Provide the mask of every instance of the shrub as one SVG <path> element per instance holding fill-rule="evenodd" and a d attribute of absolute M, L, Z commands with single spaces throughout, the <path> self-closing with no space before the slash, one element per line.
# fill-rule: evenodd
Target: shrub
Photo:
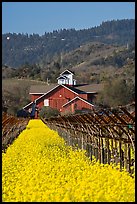
<path fill-rule="evenodd" d="M 47 118 L 56 116 L 60 115 L 60 112 L 56 109 L 50 108 L 52 107 L 47 107 L 43 106 L 40 111 L 39 113 L 40 119 L 42 117 L 43 118 Z"/>

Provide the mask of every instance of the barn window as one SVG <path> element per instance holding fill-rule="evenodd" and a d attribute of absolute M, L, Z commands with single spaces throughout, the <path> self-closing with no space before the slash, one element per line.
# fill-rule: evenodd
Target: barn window
<path fill-rule="evenodd" d="M 49 99 L 45 99 L 44 102 L 44 106 L 49 106 Z"/>

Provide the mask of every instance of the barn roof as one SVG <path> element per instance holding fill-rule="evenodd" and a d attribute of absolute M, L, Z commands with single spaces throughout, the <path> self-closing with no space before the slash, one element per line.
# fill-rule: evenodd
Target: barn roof
<path fill-rule="evenodd" d="M 30 87 L 30 91 L 29 94 L 43 94 L 48 92 L 58 85 L 57 82 L 56 84 L 44 85 L 33 85 Z"/>
<path fill-rule="evenodd" d="M 103 84 L 91 84 L 89 85 L 74 86 L 69 86 L 65 85 L 63 86 L 78 94 L 87 93 L 94 93 L 98 92 L 102 90 L 104 86 Z M 44 94 L 55 88 L 58 84 L 52 84 L 48 85 L 33 85 L 30 87 L 30 91 L 29 94 Z"/>
<path fill-rule="evenodd" d="M 81 91 L 85 92 L 86 93 L 96 93 L 100 91 L 104 88 L 104 84 L 89 84 L 85 85 L 76 87 L 78 86 L 75 87 Z"/>
<path fill-rule="evenodd" d="M 82 94 L 84 92 L 78 89 L 73 86 L 64 85 L 64 87 L 65 87 L 70 90 L 78 94 Z"/>

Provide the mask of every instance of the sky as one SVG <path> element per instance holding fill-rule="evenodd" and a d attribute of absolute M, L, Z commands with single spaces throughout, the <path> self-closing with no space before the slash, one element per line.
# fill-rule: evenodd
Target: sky
<path fill-rule="evenodd" d="M 135 19 L 135 2 L 2 2 L 2 33 L 26 33 L 31 34 L 35 33 L 36 34 L 43 35 L 48 32 L 53 32 L 54 30 L 65 29 L 70 29 L 72 28 L 77 30 L 91 28 L 100 25 L 104 21 L 123 19 Z"/>

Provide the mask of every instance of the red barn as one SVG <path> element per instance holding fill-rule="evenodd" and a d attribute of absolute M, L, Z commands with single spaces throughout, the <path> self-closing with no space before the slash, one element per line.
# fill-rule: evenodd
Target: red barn
<path fill-rule="evenodd" d="M 91 110 L 94 108 L 93 101 L 98 91 L 102 89 L 102 85 L 98 84 L 84 85 L 76 85 L 76 81 L 73 77 L 73 73 L 68 70 L 63 71 L 58 78 L 58 84 L 44 85 L 35 85 L 31 86 L 30 91 L 31 100 L 32 102 L 23 107 L 23 109 L 28 110 L 32 107 L 34 100 L 36 104 L 38 109 L 40 109 L 44 106 L 48 106 L 55 109 L 59 110 L 61 112 L 65 112 L 67 111 L 73 113 L 77 110 L 81 110 L 86 109 Z"/>

